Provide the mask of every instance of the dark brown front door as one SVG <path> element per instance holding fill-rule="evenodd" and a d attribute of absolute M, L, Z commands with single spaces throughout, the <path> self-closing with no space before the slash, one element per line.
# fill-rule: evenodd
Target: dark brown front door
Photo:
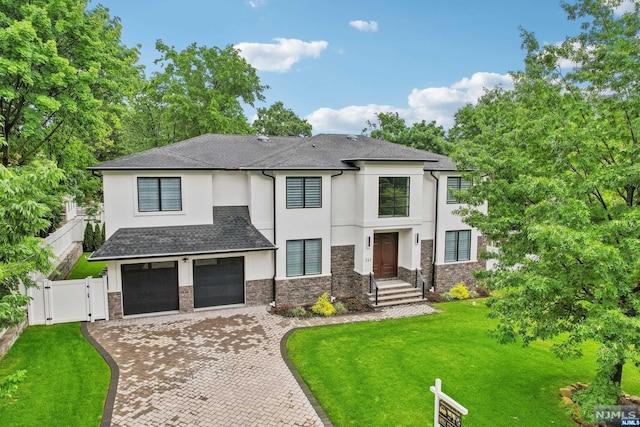
<path fill-rule="evenodd" d="M 375 233 L 374 238 L 373 265 L 374 278 L 388 278 L 397 277 L 397 264 L 398 242 L 398 233 Z"/>

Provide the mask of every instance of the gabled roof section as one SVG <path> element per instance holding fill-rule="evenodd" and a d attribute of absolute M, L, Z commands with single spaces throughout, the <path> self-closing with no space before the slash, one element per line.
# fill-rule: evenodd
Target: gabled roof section
<path fill-rule="evenodd" d="M 208 134 L 166 146 L 152 149 L 103 163 L 89 168 L 93 170 L 216 170 L 222 169 L 257 170 L 269 169 L 274 170 L 342 170 L 357 169 L 354 163 L 358 161 L 402 161 L 425 162 L 425 170 L 455 170 L 455 165 L 448 157 L 361 135 L 354 139 L 341 134 L 320 134 L 309 138 L 289 137 L 269 137 L 268 140 L 259 139 L 254 135 L 230 135 Z"/>
<path fill-rule="evenodd" d="M 90 256 L 89 261 L 98 261 L 175 256 L 181 256 L 266 250 L 276 250 L 275 246 L 251 224 L 248 206 L 222 206 L 213 208 L 213 224 L 155 227 L 123 228 L 119 229 L 96 251 Z"/>

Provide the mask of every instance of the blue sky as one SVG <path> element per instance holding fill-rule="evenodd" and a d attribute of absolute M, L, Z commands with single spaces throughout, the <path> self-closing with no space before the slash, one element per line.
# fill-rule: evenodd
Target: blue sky
<path fill-rule="evenodd" d="M 541 42 L 556 43 L 578 32 L 578 24 L 567 20 L 558 0 L 457 0 L 372 0 L 368 1 L 344 0 L 155 0 L 101 0 L 112 15 L 121 18 L 122 40 L 127 46 L 141 45 L 141 61 L 149 73 L 155 69 L 153 61 L 158 56 L 154 46 L 157 39 L 180 50 L 192 42 L 210 47 L 234 45 L 258 71 L 261 83 L 271 86 L 265 93 L 266 101 L 255 106 L 265 107 L 279 101 L 312 124 L 314 133 L 359 133 L 376 112 L 396 111 L 409 122 L 435 120 L 446 128 L 452 124 L 454 112 L 467 103 L 475 101 L 485 88 L 500 84 L 509 86 L 508 72 L 522 69 L 523 52 L 520 46 L 519 27 L 535 32 Z M 247 116 L 252 119 L 256 109 L 246 108 Z"/>

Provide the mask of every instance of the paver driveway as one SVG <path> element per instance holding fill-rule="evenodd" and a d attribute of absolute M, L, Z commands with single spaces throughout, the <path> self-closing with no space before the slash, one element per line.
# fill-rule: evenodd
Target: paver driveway
<path fill-rule="evenodd" d="M 342 323 L 426 314 L 435 311 L 429 305 L 421 304 L 388 308 L 381 311 L 359 315 L 322 319 L 318 318 L 305 320 L 289 319 L 269 314 L 265 306 L 210 311 L 187 314 L 131 319 L 87 324 L 89 332 L 113 358 L 119 367 L 120 376 L 112 416 L 112 425 L 127 426 L 316 426 L 324 425 L 280 355 L 280 343 L 283 336 L 293 328 L 333 323 Z"/>

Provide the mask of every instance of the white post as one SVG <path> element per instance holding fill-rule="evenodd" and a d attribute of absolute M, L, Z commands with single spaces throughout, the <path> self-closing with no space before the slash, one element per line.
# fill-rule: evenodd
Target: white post
<path fill-rule="evenodd" d="M 440 400 L 444 401 L 449 406 L 463 415 L 468 415 L 468 410 L 452 398 L 442 392 L 441 380 L 439 378 L 435 380 L 435 387 L 430 385 L 430 391 L 435 394 L 434 417 L 434 427 L 439 427 L 439 418 Z"/>
<path fill-rule="evenodd" d="M 88 319 L 86 319 L 90 322 L 94 322 L 95 313 L 94 312 L 94 305 L 92 291 L 92 277 L 86 277 L 85 282 L 87 297 L 87 311 L 86 311 Z"/>
<path fill-rule="evenodd" d="M 109 316 L 108 295 L 108 278 L 107 274 L 106 274 L 101 277 L 102 279 L 102 284 L 101 293 L 102 291 L 104 297 L 103 302 L 104 302 L 105 318 L 106 321 L 109 321 Z"/>
<path fill-rule="evenodd" d="M 53 293 L 51 287 L 51 282 L 45 278 L 42 282 L 44 298 L 44 302 L 45 322 L 46 325 L 53 325 Z"/>

